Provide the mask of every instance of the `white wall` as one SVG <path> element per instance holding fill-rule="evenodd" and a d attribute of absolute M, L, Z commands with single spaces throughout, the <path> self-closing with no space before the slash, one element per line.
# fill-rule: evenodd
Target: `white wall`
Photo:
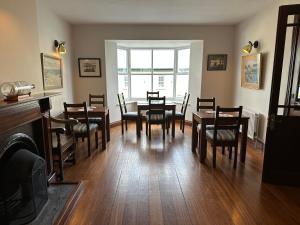
<path fill-rule="evenodd" d="M 197 101 L 197 97 L 201 96 L 201 92 L 202 88 L 205 88 L 202 86 L 202 82 L 203 60 L 203 41 L 195 41 L 191 43 L 190 50 L 190 68 L 189 87 L 190 99 L 186 114 L 186 120 L 191 121 L 192 121 L 192 112 L 195 112 L 197 109 L 197 105 L 196 107 Z M 208 94 L 204 93 L 204 97 Z"/>
<path fill-rule="evenodd" d="M 62 110 L 62 100 L 73 101 L 72 69 L 71 40 L 71 26 L 50 11 L 46 4 L 46 0 L 29 0 L 23 1 L 12 0 L 8 1 L 1 1 L 0 10 L 0 83 L 10 81 L 14 81 L 23 80 L 35 84 L 36 88 L 33 92 L 43 92 L 43 83 L 41 67 L 40 53 L 55 54 L 53 47 L 53 43 L 54 39 L 65 40 L 67 43 L 67 48 L 69 52 L 63 59 L 63 76 L 64 88 L 60 90 L 54 90 L 63 92 L 62 96 L 53 98 L 53 113 L 56 114 Z"/>
<path fill-rule="evenodd" d="M 299 0 L 296 1 L 280 0 L 253 16 L 237 25 L 235 32 L 235 64 L 234 95 L 233 93 L 234 101 L 234 105 L 243 105 L 245 108 L 250 109 L 258 113 L 262 114 L 262 118 L 259 130 L 259 139 L 264 142 L 265 138 L 270 95 L 272 76 L 275 43 L 278 13 L 279 5 L 296 3 L 300 3 Z M 263 53 L 262 74 L 262 90 L 256 90 L 241 88 L 241 57 L 243 54 L 241 51 L 242 47 L 250 40 L 253 41 L 258 40 L 260 44 L 260 47 L 257 52 Z"/>
<path fill-rule="evenodd" d="M 10 0 L 8 1 L 2 0 L 0 6 L 0 83 L 10 81 L 24 80 L 28 82 L 36 85 L 36 91 L 41 91 L 43 87 L 40 65 L 38 31 L 37 24 L 36 7 L 35 0 L 20 1 L 16 0 Z"/>
<path fill-rule="evenodd" d="M 105 41 L 105 57 L 106 63 L 105 65 L 107 77 L 106 81 L 107 93 L 107 102 L 110 112 L 110 122 L 114 123 L 112 122 L 120 121 L 121 117 L 120 114 L 117 97 L 118 91 L 118 84 L 117 67 L 117 43 L 114 41 Z"/>
<path fill-rule="evenodd" d="M 105 67 L 105 40 L 203 40 L 204 44 L 203 52 L 204 56 L 203 61 L 203 65 L 202 97 L 208 97 L 215 96 L 217 100 L 217 104 L 232 106 L 233 58 L 234 26 L 204 26 L 182 25 L 73 25 L 74 68 L 76 68 L 75 75 L 75 97 L 76 101 L 82 101 L 87 100 L 89 93 L 105 93 L 109 92 L 106 87 L 106 76 L 116 76 L 116 74 L 107 74 Z M 102 78 L 80 78 L 78 74 L 78 68 L 77 61 L 78 57 L 99 57 L 102 61 Z M 206 66 L 207 54 L 228 54 L 228 66 L 226 71 L 216 72 L 210 72 L 206 71 Z M 201 83 L 198 83 L 199 89 L 200 91 Z M 199 64 L 202 63 L 200 58 Z"/>
<path fill-rule="evenodd" d="M 51 11 L 47 5 L 46 0 L 37 0 L 37 17 L 38 23 L 39 45 L 39 49 L 41 53 L 45 53 L 51 55 L 57 56 L 62 58 L 63 66 L 63 88 L 55 90 L 56 91 L 62 92 L 62 95 L 58 96 L 52 98 L 52 109 L 51 114 L 54 115 L 61 113 L 63 110 L 63 102 L 73 102 L 73 61 L 72 36 L 72 29 L 71 25 L 59 17 Z M 65 41 L 66 43 L 67 54 L 63 55 L 59 55 L 54 47 L 54 40 Z"/>

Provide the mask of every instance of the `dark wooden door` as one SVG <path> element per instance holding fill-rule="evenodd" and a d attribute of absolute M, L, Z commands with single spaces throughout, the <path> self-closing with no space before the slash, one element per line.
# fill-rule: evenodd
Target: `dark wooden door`
<path fill-rule="evenodd" d="M 279 11 L 277 31 L 272 82 L 271 91 L 269 111 L 265 150 L 263 172 L 263 181 L 276 184 L 289 185 L 300 185 L 300 111 L 299 75 L 300 58 L 299 25 L 300 5 L 281 6 Z"/>

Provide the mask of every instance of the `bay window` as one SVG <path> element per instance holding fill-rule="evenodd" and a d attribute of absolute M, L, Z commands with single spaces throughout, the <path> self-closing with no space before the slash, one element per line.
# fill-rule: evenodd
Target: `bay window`
<path fill-rule="evenodd" d="M 143 49 L 119 48 L 117 52 L 118 56 L 118 88 L 119 92 L 123 92 L 126 98 L 137 99 L 146 98 L 146 91 L 159 91 L 161 96 L 165 96 L 168 98 L 178 98 L 183 97 L 185 92 L 188 92 L 189 78 L 190 50 L 189 48 L 179 49 L 173 48 L 163 49 L 149 48 Z"/>

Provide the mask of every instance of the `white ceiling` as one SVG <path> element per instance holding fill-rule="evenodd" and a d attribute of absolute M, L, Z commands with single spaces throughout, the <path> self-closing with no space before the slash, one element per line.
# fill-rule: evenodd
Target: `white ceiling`
<path fill-rule="evenodd" d="M 73 24 L 96 23 L 123 23 L 146 24 L 235 24 L 254 14 L 273 2 L 275 0 L 44 0 L 54 12 Z"/>

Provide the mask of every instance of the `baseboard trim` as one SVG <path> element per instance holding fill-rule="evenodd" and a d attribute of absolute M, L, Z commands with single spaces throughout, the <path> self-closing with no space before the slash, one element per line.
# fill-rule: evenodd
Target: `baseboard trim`
<path fill-rule="evenodd" d="M 113 128 L 113 127 L 120 126 L 121 125 L 121 121 L 117 121 L 110 123 L 110 127 Z"/>

